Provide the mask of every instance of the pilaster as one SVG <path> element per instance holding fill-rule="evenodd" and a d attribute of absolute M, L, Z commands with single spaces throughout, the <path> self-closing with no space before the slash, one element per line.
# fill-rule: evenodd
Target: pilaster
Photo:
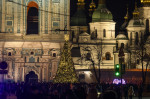
<path fill-rule="evenodd" d="M 2 17 L 2 25 L 3 23 L 1 31 L 4 32 L 5 32 L 5 19 L 6 11 L 5 6 L 6 8 L 5 3 L 6 5 L 5 0 L 2 0 L 2 14 L 3 12 Z"/>
<path fill-rule="evenodd" d="M 14 12 L 13 10 L 14 14 L 14 34 L 18 33 L 17 32 L 17 28 L 18 18 L 18 12 L 17 8 L 18 4 L 14 3 L 13 2 L 14 8 Z M 17 2 L 17 0 L 14 0 L 14 2 Z"/>

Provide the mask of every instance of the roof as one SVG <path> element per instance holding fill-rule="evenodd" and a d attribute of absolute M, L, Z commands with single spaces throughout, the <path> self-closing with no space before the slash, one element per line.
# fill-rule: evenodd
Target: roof
<path fill-rule="evenodd" d="M 99 4 L 97 9 L 93 12 L 92 21 L 93 22 L 98 22 L 109 21 L 113 19 L 111 12 L 106 8 L 105 4 Z"/>
<path fill-rule="evenodd" d="M 125 32 L 121 32 L 117 35 L 116 39 L 117 37 L 117 40 L 121 40 L 119 39 L 123 40 L 127 40 L 127 38 L 125 34 L 123 33 Z"/>
<path fill-rule="evenodd" d="M 128 24 L 128 27 L 140 27 L 144 26 L 144 22 L 143 24 L 142 20 L 138 19 L 131 19 Z"/>
<path fill-rule="evenodd" d="M 71 17 L 71 20 L 70 25 L 73 26 L 87 26 L 88 25 L 87 22 L 87 17 L 85 12 L 84 9 L 78 9 L 76 13 Z"/>
<path fill-rule="evenodd" d="M 81 57 L 80 48 L 81 47 L 73 47 L 71 50 L 71 56 L 74 57 Z"/>

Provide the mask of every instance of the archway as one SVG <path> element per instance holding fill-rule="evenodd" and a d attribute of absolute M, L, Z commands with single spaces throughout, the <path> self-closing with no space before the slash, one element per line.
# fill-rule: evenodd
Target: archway
<path fill-rule="evenodd" d="M 33 1 L 32 1 L 30 2 L 29 3 L 27 9 L 27 34 L 38 34 L 38 8 L 39 10 L 38 4 Z"/>
<path fill-rule="evenodd" d="M 37 83 L 38 81 L 38 77 L 35 73 L 34 71 L 30 71 L 29 74 L 26 75 L 25 80 L 26 83 Z"/>

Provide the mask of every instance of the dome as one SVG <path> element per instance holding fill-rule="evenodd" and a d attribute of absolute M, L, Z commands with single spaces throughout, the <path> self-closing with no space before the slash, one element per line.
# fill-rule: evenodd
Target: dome
<path fill-rule="evenodd" d="M 78 9 L 76 13 L 71 17 L 71 21 L 70 25 L 73 26 L 87 26 L 87 17 L 85 12 L 84 9 Z"/>
<path fill-rule="evenodd" d="M 127 38 L 125 34 L 123 34 L 123 32 L 119 34 L 118 34 L 116 38 L 118 39 L 116 40 L 121 40 L 119 39 L 123 40 L 127 40 Z"/>
<path fill-rule="evenodd" d="M 138 19 L 131 19 L 128 24 L 128 27 L 140 27 L 144 26 L 144 22 L 143 24 L 142 20 Z"/>
<path fill-rule="evenodd" d="M 113 17 L 110 11 L 106 8 L 105 4 L 99 4 L 97 9 L 93 12 L 92 18 L 92 22 L 98 22 L 105 21 L 109 21 L 113 19 Z"/>

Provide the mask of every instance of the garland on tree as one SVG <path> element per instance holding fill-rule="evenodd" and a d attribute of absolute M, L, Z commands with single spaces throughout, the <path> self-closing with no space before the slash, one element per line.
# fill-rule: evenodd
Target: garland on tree
<path fill-rule="evenodd" d="M 70 42 L 66 41 L 65 42 L 63 49 L 61 53 L 61 56 L 59 66 L 57 70 L 57 71 L 56 75 L 54 79 L 54 83 L 78 83 L 78 78 L 74 67 L 71 55 L 71 49 L 69 45 L 69 43 Z"/>

